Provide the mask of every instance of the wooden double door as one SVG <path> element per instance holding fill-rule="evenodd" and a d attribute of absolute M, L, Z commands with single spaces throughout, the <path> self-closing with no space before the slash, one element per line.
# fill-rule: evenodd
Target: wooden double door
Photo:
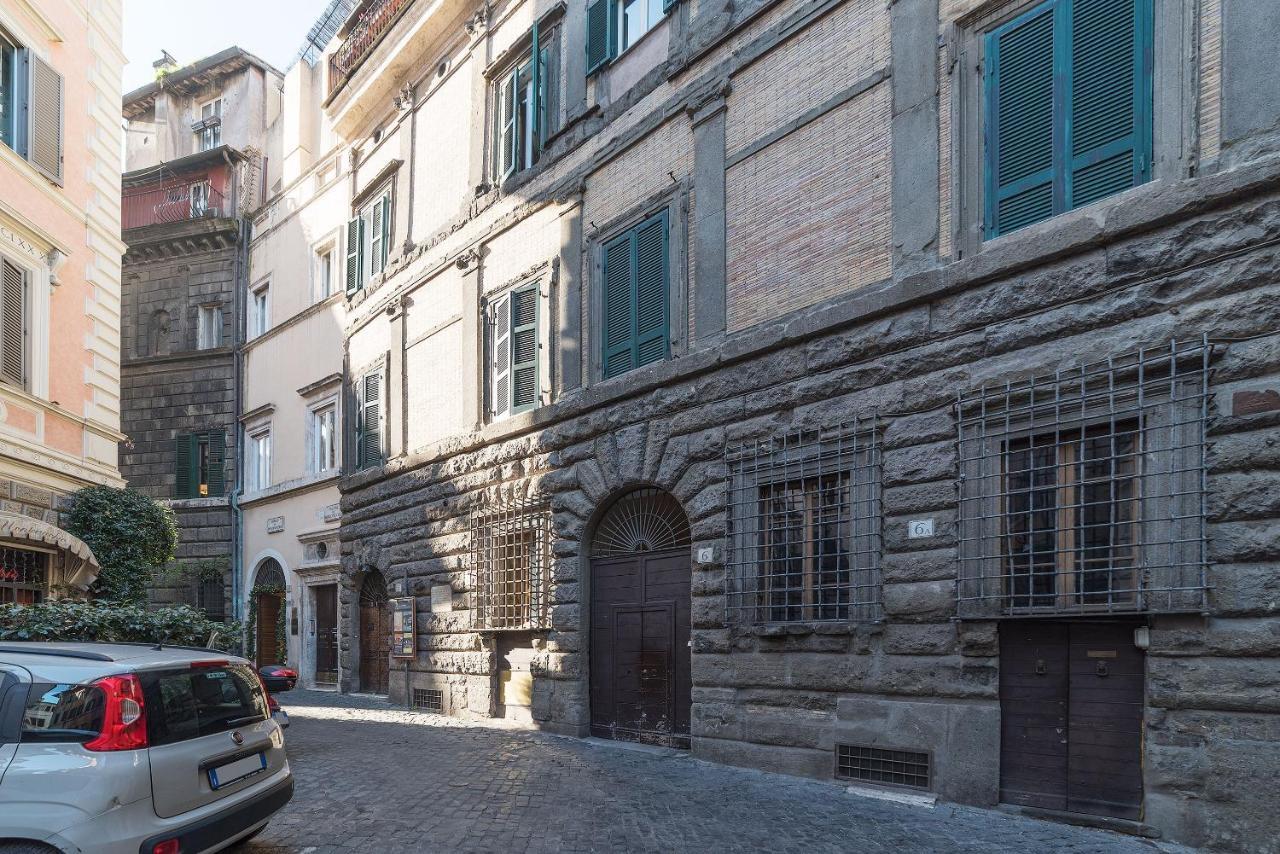
<path fill-rule="evenodd" d="M 332 685 L 338 682 L 337 586 L 333 583 L 314 587 L 315 641 L 315 658 L 314 681 L 318 684 Z"/>
<path fill-rule="evenodd" d="M 690 561 L 688 548 L 675 550 L 596 559 L 591 564 L 591 651 L 590 660 L 591 734 L 600 737 L 642 741 L 686 748 L 689 744 L 691 695 L 690 650 Z"/>
<path fill-rule="evenodd" d="M 1142 757 L 1145 655 L 1134 644 L 1134 624 L 1125 622 L 1047 623 L 1029 621 L 1002 624 L 1000 671 L 1001 727 L 1001 800 L 1009 804 L 1135 820 L 1142 819 Z"/>
<path fill-rule="evenodd" d="M 257 610 L 255 632 L 255 641 L 256 663 L 259 667 L 284 664 L 279 655 L 279 647 L 282 639 L 279 633 L 279 624 L 282 610 L 284 606 L 281 596 L 274 592 L 256 592 Z"/>

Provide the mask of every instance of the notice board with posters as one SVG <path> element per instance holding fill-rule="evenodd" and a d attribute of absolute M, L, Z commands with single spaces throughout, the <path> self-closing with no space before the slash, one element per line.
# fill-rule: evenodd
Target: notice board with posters
<path fill-rule="evenodd" d="M 401 597 L 389 599 L 388 604 L 391 611 L 391 657 L 399 659 L 412 659 L 416 657 L 415 616 L 415 597 Z"/>

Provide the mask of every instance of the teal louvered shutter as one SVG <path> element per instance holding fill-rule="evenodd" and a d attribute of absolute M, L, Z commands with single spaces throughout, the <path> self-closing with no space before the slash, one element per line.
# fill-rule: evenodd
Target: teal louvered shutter
<path fill-rule="evenodd" d="M 1070 158 L 1066 174 L 1069 208 L 1076 208 L 1145 182 L 1150 175 L 1151 98 L 1150 46 L 1152 18 L 1147 0 L 1074 0 L 1070 17 L 1070 118 L 1067 129 Z"/>
<path fill-rule="evenodd" d="M 380 464 L 382 460 L 381 377 L 380 372 L 371 372 L 364 377 L 361 389 L 360 437 L 358 451 L 359 467 L 364 468 Z"/>
<path fill-rule="evenodd" d="M 198 474 L 194 469 L 197 463 L 198 457 L 196 446 L 196 436 L 188 434 L 175 436 L 174 444 L 175 458 L 174 457 L 175 485 L 174 494 L 176 498 L 187 498 L 194 497 L 197 488 Z"/>
<path fill-rule="evenodd" d="M 640 225 L 636 230 L 634 258 L 635 270 L 635 365 L 639 366 L 659 361 L 667 357 L 669 336 L 668 312 L 668 243 L 667 212 L 663 211 Z"/>
<path fill-rule="evenodd" d="M 988 34 L 986 41 L 986 237 L 998 236 L 1051 216 L 1061 205 L 1054 199 L 1061 191 L 1055 178 L 1056 121 L 1055 72 L 1055 20 L 1059 12 L 1058 0 L 1051 0 Z"/>
<path fill-rule="evenodd" d="M 379 269 L 385 269 L 389 254 L 391 242 L 392 213 L 391 208 L 391 196 L 389 192 L 384 195 L 379 203 L 381 208 L 381 255 Z"/>
<path fill-rule="evenodd" d="M 225 494 L 225 434 L 220 430 L 207 433 L 208 461 L 208 479 L 207 484 L 209 496 L 221 496 Z"/>
<path fill-rule="evenodd" d="M 603 251 L 603 335 L 603 375 L 606 379 L 625 373 L 633 368 L 635 306 L 633 300 L 632 277 L 632 265 L 634 232 L 628 232 L 605 244 Z"/>
<path fill-rule="evenodd" d="M 586 72 L 589 76 L 604 66 L 613 58 L 616 27 L 616 0 L 594 0 L 587 7 L 587 31 L 586 38 L 587 68 Z"/>
<path fill-rule="evenodd" d="M 510 297 L 511 337 L 511 382 L 512 386 L 511 405 L 513 413 L 537 407 L 539 399 L 538 364 L 538 289 L 535 285 L 513 291 Z"/>
<path fill-rule="evenodd" d="M 61 184 L 63 179 L 64 89 L 62 76 L 39 57 L 29 53 L 28 69 L 30 90 L 28 106 L 28 159 L 34 167 L 52 181 Z"/>
<path fill-rule="evenodd" d="M 530 97 L 532 101 L 529 111 L 529 126 L 525 131 L 529 135 L 528 146 L 533 153 L 533 159 L 536 160 L 541 138 L 541 113 L 543 98 L 542 84 L 543 60 L 539 37 L 539 28 L 536 20 L 531 28 L 530 71 Z"/>
<path fill-rule="evenodd" d="M 357 216 L 349 220 L 347 227 L 346 246 L 346 291 L 351 292 L 357 290 L 362 286 L 362 253 L 361 242 L 362 222 L 361 217 Z"/>
<path fill-rule="evenodd" d="M 509 413 L 511 402 L 511 325 L 511 314 L 508 294 L 504 294 L 492 302 L 490 324 L 491 356 L 491 399 L 490 408 L 492 417 L 500 417 Z"/>

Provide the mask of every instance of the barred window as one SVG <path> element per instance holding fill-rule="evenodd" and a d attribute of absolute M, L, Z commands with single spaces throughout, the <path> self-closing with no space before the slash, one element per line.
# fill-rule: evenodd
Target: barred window
<path fill-rule="evenodd" d="M 837 429 L 793 433 L 727 450 L 729 522 L 726 544 L 726 606 L 730 619 L 751 623 L 815 621 L 875 621 L 881 617 L 880 578 L 880 486 L 878 429 L 873 420 Z"/>
<path fill-rule="evenodd" d="M 0 604 L 35 604 L 45 600 L 48 590 L 48 554 L 7 547 L 0 547 Z"/>
<path fill-rule="evenodd" d="M 958 400 L 961 479 L 959 608 L 961 617 L 1020 616 L 1064 613 L 1194 611 L 1204 608 L 1204 426 L 1211 345 L 1205 342 L 1139 352 L 1042 377 L 983 388 Z"/>
<path fill-rule="evenodd" d="M 500 506 L 473 511 L 471 515 L 471 549 L 472 587 L 476 599 L 473 614 L 475 628 L 483 630 L 511 630 L 545 628 L 549 622 L 549 596 L 551 569 L 551 521 L 549 504 L 544 501 L 516 500 Z"/>

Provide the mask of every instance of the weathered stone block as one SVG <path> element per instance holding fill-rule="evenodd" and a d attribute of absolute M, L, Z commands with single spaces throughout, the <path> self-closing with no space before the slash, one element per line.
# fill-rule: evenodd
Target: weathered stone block
<path fill-rule="evenodd" d="M 956 629 L 953 623 L 941 623 L 937 624 L 889 624 L 885 630 L 882 643 L 883 651 L 892 654 L 921 655 L 944 655 L 954 652 L 956 645 Z"/>
<path fill-rule="evenodd" d="M 955 611 L 955 592 L 952 584 L 942 581 L 907 583 L 886 583 L 882 589 L 884 611 L 888 617 L 904 620 L 932 622 L 949 618 Z"/>

